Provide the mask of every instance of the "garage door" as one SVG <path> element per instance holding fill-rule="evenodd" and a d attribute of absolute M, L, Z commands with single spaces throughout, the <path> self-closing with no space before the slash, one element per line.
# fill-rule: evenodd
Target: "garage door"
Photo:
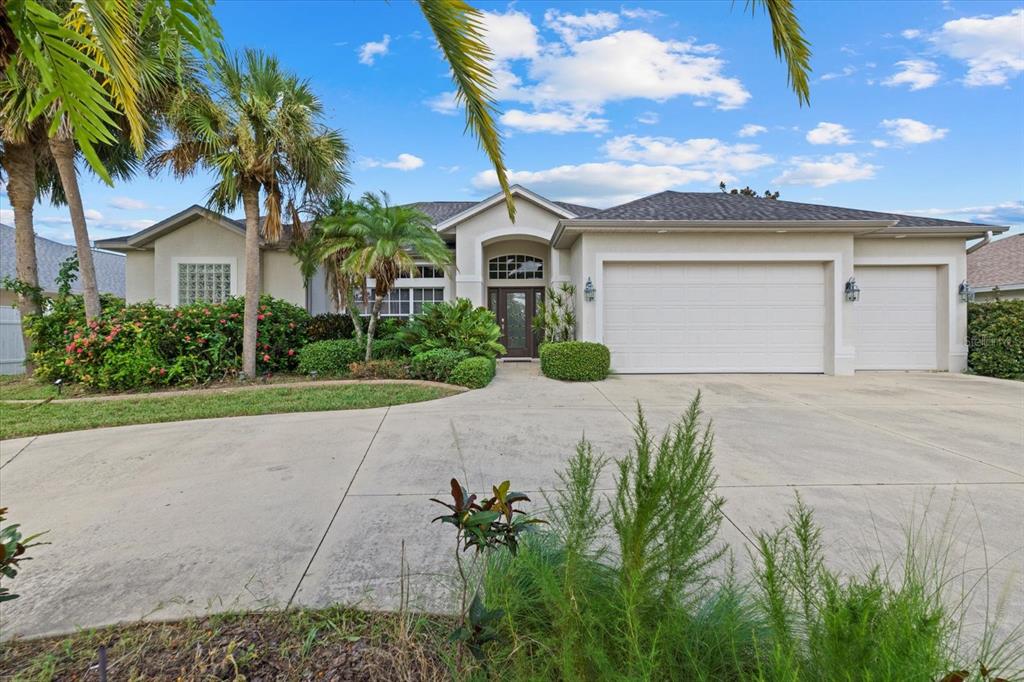
<path fill-rule="evenodd" d="M 855 277 L 861 290 L 860 300 L 853 304 L 853 330 L 857 369 L 937 369 L 937 268 L 926 266 L 867 266 L 855 268 Z"/>
<path fill-rule="evenodd" d="M 606 263 L 604 274 L 603 342 L 611 349 L 613 370 L 624 372 L 823 372 L 825 312 L 824 271 L 821 263 L 644 263 Z"/>

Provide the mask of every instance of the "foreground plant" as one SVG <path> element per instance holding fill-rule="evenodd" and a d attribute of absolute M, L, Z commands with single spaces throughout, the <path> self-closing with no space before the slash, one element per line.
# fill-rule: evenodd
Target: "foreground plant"
<path fill-rule="evenodd" d="M 31 559 L 26 554 L 27 549 L 44 543 L 35 541 L 45 533 L 39 533 L 23 538 L 19 524 L 2 525 L 6 518 L 7 507 L 0 507 L 0 578 L 14 579 L 18 572 L 20 562 Z M 10 592 L 8 588 L 0 585 L 0 602 L 16 599 L 19 595 Z"/>

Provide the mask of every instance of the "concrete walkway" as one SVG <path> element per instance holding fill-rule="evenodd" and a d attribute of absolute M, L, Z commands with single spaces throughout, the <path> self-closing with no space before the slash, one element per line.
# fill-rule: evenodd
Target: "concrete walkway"
<path fill-rule="evenodd" d="M 275 415 L 121 427 L 0 442 L 0 504 L 29 531 L 49 529 L 50 545 L 37 548 L 12 585 L 23 597 L 0 606 L 2 636 L 48 633 L 145 617 L 169 618 L 203 611 L 348 602 L 374 607 L 395 606 L 403 540 L 416 604 L 437 609 L 445 603 L 451 555 L 449 529 L 428 522 L 440 509 L 427 498 L 446 493 L 453 474 L 478 491 L 507 478 L 520 490 L 552 489 L 559 469 L 584 433 L 597 450 L 616 457 L 628 449 L 637 400 L 658 432 L 676 418 L 699 388 L 716 431 L 716 462 L 729 520 L 722 531 L 742 562 L 749 531 L 781 522 L 796 490 L 817 510 L 832 560 L 850 567 L 892 558 L 913 512 L 931 504 L 930 523 L 937 526 L 954 499 L 958 510 L 954 548 L 957 572 L 990 565 L 993 595 L 1008 584 L 1012 613 L 1024 613 L 1024 383 L 945 374 L 863 374 L 853 377 L 778 375 L 617 376 L 596 384 L 564 384 L 539 377 L 534 364 L 505 364 L 490 387 L 431 402 L 368 410 Z M 609 469 L 603 486 L 613 485 Z"/>

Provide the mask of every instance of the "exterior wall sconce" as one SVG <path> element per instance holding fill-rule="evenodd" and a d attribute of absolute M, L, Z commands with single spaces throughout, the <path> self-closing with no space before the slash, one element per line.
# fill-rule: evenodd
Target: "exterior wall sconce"
<path fill-rule="evenodd" d="M 586 284 L 584 288 L 584 297 L 587 302 L 594 302 L 596 294 L 596 290 L 590 277 L 588 277 Z"/>
<path fill-rule="evenodd" d="M 854 277 L 852 277 L 845 283 L 845 296 L 847 301 L 854 302 L 858 301 L 860 297 L 860 289 Z"/>
<path fill-rule="evenodd" d="M 975 299 L 975 292 L 966 280 L 963 280 L 959 286 L 958 292 L 961 301 L 965 302 L 973 302 Z"/>

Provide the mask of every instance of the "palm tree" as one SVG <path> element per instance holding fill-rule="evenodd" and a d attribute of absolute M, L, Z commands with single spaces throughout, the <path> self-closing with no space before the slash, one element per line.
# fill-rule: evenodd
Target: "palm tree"
<path fill-rule="evenodd" d="M 305 203 L 335 194 L 346 181 L 347 144 L 339 133 L 322 125 L 323 106 L 306 82 L 283 70 L 276 59 L 257 50 L 247 50 L 240 56 L 218 55 L 213 68 L 214 96 L 204 92 L 183 93 L 170 114 L 171 128 L 176 138 L 171 147 L 152 156 L 148 164 L 153 174 L 168 165 L 177 177 L 190 176 L 199 166 L 211 170 L 217 179 L 208 196 L 208 205 L 222 212 L 234 211 L 241 202 L 245 217 L 245 298 L 243 342 L 243 371 L 250 379 L 256 375 L 256 330 L 260 290 L 260 237 L 275 243 L 282 237 L 282 211 L 286 210 L 301 230 L 295 199 Z M 260 215 L 261 193 L 266 216 L 261 226 Z"/>
<path fill-rule="evenodd" d="M 372 278 L 374 298 L 371 306 L 367 331 L 365 360 L 372 360 L 372 344 L 383 301 L 393 287 L 396 279 L 404 272 L 416 274 L 416 257 L 441 268 L 452 263 L 451 253 L 443 240 L 437 233 L 429 216 L 408 206 L 392 206 L 386 193 L 377 194 L 366 193 L 360 202 L 355 212 L 346 222 L 345 232 L 365 244 L 353 249 L 343 262 L 344 269 L 360 278 Z"/>
<path fill-rule="evenodd" d="M 353 323 L 354 335 L 357 341 L 363 342 L 362 320 L 355 300 L 355 290 L 365 290 L 365 280 L 344 267 L 344 261 L 355 249 L 366 245 L 347 230 L 358 204 L 341 194 L 330 198 L 321 206 L 314 209 L 314 218 L 311 229 L 298 240 L 293 241 L 291 252 L 298 260 L 303 277 L 308 282 L 320 268 L 324 268 L 328 285 L 338 311 L 347 311 Z"/>

